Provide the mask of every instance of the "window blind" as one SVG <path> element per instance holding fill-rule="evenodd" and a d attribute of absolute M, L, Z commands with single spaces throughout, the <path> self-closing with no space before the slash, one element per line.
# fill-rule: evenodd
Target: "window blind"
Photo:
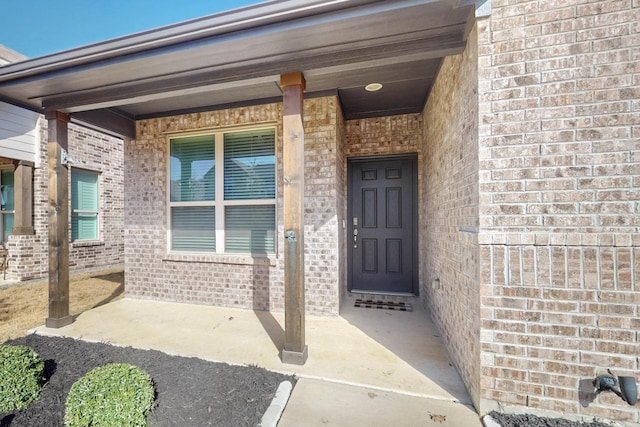
<path fill-rule="evenodd" d="M 227 206 L 225 212 L 225 221 L 226 235 L 225 244 L 226 252 L 254 253 L 263 254 L 275 252 L 275 205 L 250 205 L 248 206 Z"/>
<path fill-rule="evenodd" d="M 224 200 L 232 200 L 271 199 L 275 198 L 275 130 L 257 130 L 224 134 Z"/>
<path fill-rule="evenodd" d="M 214 135 L 204 135 L 202 136 L 187 137 L 176 139 L 172 139 L 170 143 L 170 166 L 171 174 L 170 195 L 171 201 L 210 201 L 215 200 L 215 140 Z"/>
<path fill-rule="evenodd" d="M 97 218 L 95 214 L 83 213 L 73 213 L 71 218 L 72 240 L 88 240 L 97 239 Z"/>
<path fill-rule="evenodd" d="M 94 172 L 75 169 L 71 170 L 71 180 L 72 186 L 71 190 L 72 206 L 71 224 L 72 240 L 85 240 L 98 238 L 98 174 Z"/>
<path fill-rule="evenodd" d="M 210 252 L 216 252 L 215 225 L 215 208 L 210 206 L 203 207 L 173 207 L 171 210 L 171 232 L 172 239 L 171 246 L 172 250 L 181 251 Z"/>

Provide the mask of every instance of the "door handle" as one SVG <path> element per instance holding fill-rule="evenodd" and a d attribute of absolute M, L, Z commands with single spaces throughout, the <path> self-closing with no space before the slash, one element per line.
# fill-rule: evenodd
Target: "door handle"
<path fill-rule="evenodd" d="M 355 229 L 353 231 L 353 245 L 354 249 L 357 248 L 357 241 L 358 231 L 359 230 Z"/>

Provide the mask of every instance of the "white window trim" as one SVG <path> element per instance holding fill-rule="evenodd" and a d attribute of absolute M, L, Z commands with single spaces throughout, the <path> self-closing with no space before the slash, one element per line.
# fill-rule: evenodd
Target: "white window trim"
<path fill-rule="evenodd" d="M 278 130 L 277 123 L 262 123 L 258 125 L 204 129 L 188 132 L 174 132 L 165 134 L 167 155 L 166 168 L 166 244 L 168 260 L 178 256 L 181 261 L 185 257 L 196 256 L 200 259 L 206 257 L 219 259 L 222 263 L 226 258 L 236 260 L 266 259 L 270 260 L 278 254 L 278 169 Z M 273 199 L 231 200 L 224 200 L 224 134 L 237 132 L 250 131 L 254 130 L 273 130 L 275 135 L 275 194 Z M 215 143 L 215 196 L 215 201 L 177 202 L 171 202 L 171 139 L 200 136 L 213 135 Z M 225 217 L 224 213 L 227 206 L 243 206 L 245 205 L 265 205 L 274 206 L 275 211 L 274 238 L 274 253 L 261 254 L 256 258 L 253 254 L 239 253 L 225 253 Z M 216 246 L 216 252 L 180 251 L 172 250 L 171 244 L 172 240 L 171 211 L 172 207 L 187 207 L 190 206 L 213 206 L 215 210 L 215 220 L 216 228 L 215 232 Z M 231 263 L 254 263 L 252 262 L 235 262 Z"/>
<path fill-rule="evenodd" d="M 102 233 L 101 232 L 102 227 L 101 226 L 102 219 L 101 210 L 101 183 L 102 171 L 92 169 L 76 167 L 69 167 L 69 188 L 72 189 L 72 174 L 73 170 L 83 171 L 93 173 L 97 175 L 97 187 L 96 191 L 97 199 L 97 211 L 73 209 L 73 196 L 70 190 L 69 205 L 70 208 L 69 213 L 69 240 L 76 246 L 82 245 L 83 243 L 100 242 Z M 96 237 L 91 239 L 73 239 L 72 236 L 73 236 L 71 228 L 71 218 L 74 213 L 96 213 Z"/>

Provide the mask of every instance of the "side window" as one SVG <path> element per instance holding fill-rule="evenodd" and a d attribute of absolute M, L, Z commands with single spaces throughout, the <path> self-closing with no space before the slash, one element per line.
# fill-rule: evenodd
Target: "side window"
<path fill-rule="evenodd" d="M 99 189 L 99 174 L 95 172 L 72 168 L 71 173 L 71 235 L 72 241 L 81 240 L 94 240 L 99 238 L 98 231 L 99 203 L 98 199 Z"/>
<path fill-rule="evenodd" d="M 13 230 L 14 224 L 14 192 L 15 188 L 14 183 L 14 171 L 11 169 L 4 169 L 0 171 L 0 219 L 1 223 L 0 230 L 2 243 L 6 243 Z"/>

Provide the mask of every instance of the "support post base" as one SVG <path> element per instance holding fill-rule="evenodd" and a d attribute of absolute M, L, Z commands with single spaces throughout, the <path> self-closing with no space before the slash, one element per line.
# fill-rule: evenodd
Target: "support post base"
<path fill-rule="evenodd" d="M 283 349 L 281 353 L 281 362 L 287 364 L 304 365 L 308 357 L 308 346 L 305 345 L 302 352 L 292 351 L 287 350 Z"/>
<path fill-rule="evenodd" d="M 34 228 L 30 226 L 21 226 L 19 227 L 14 227 L 13 230 L 13 234 L 16 235 L 34 235 L 35 233 Z"/>
<path fill-rule="evenodd" d="M 46 318 L 45 322 L 45 326 L 48 328 L 60 328 L 68 325 L 72 323 L 74 319 L 73 316 L 69 315 L 64 317 L 58 318 Z"/>

